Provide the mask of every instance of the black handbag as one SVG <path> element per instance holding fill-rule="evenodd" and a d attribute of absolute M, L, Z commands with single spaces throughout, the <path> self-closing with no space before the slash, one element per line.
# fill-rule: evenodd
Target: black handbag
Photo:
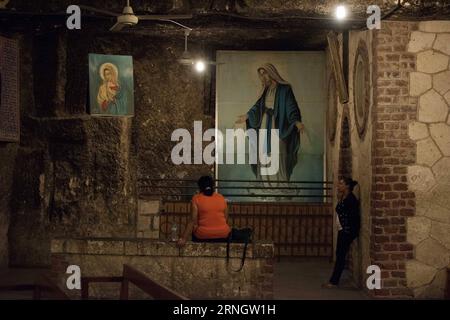
<path fill-rule="evenodd" d="M 252 242 L 252 238 L 253 230 L 249 228 L 238 229 L 233 227 L 228 238 L 227 245 L 227 254 L 226 258 L 227 268 L 229 265 L 230 255 L 230 243 L 244 243 L 244 246 L 243 255 L 241 259 L 241 263 L 240 267 L 236 270 L 232 270 L 232 271 L 237 272 L 241 271 L 243 267 L 245 262 L 246 256 L 247 247 L 250 242 Z"/>

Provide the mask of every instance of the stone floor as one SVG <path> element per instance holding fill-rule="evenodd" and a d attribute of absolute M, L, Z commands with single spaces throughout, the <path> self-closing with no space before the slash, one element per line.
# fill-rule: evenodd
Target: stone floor
<path fill-rule="evenodd" d="M 330 275 L 333 265 L 326 259 L 315 258 L 313 259 L 287 259 L 285 258 L 275 264 L 274 287 L 274 298 L 278 300 L 284 299 L 289 300 L 311 299 L 316 300 L 338 300 L 342 299 L 349 300 L 355 300 L 370 299 L 362 291 L 352 287 L 348 279 L 348 275 L 344 273 L 342 281 L 343 288 L 337 289 L 322 289 L 321 284 L 327 281 Z M 0 269 L 0 285 L 20 284 L 33 283 L 33 280 L 48 270 L 45 269 Z M 0 292 L 0 300 L 31 299 L 33 293 L 16 291 L 17 292 Z"/>
<path fill-rule="evenodd" d="M 344 272 L 341 281 L 341 285 L 339 289 L 322 289 L 321 285 L 329 280 L 333 266 L 327 259 L 316 258 L 306 259 L 290 259 L 284 258 L 275 264 L 274 287 L 274 298 L 278 300 L 299 300 L 303 299 L 320 300 L 361 300 L 370 299 L 363 291 L 355 288 L 351 283 L 348 273 Z"/>

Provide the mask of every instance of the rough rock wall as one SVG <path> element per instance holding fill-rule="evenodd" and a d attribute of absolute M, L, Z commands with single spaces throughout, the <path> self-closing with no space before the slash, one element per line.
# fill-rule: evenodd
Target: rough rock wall
<path fill-rule="evenodd" d="M 0 142 L 0 267 L 7 267 L 9 263 L 11 251 L 9 245 L 8 232 L 13 219 L 12 218 L 14 207 L 14 203 L 15 193 L 14 189 L 15 179 L 15 169 L 19 160 L 19 156 L 26 148 L 28 151 L 34 140 L 28 126 L 27 115 L 33 111 L 32 82 L 33 77 L 31 73 L 31 56 L 22 52 L 30 50 L 30 38 L 16 33 L 4 34 L 10 38 L 17 39 L 21 47 L 19 77 L 26 80 L 21 83 L 19 95 L 20 107 L 20 117 L 22 122 L 21 131 L 20 143 L 12 143 Z"/>
<path fill-rule="evenodd" d="M 211 173 L 211 167 L 202 165 L 183 167 L 174 167 L 170 159 L 171 148 L 175 143 L 170 140 L 172 131 L 177 128 L 193 129 L 193 120 L 202 120 L 206 129 L 213 126 L 212 117 L 203 115 L 204 91 L 204 79 L 175 62 L 183 50 L 182 43 L 166 40 L 132 36 L 126 37 L 108 34 L 101 36 L 56 31 L 30 37 L 22 43 L 22 82 L 25 88 L 26 96 L 22 103 L 22 139 L 17 151 L 16 161 L 0 156 L 0 161 L 9 161 L 9 168 L 14 177 L 11 187 L 11 201 L 2 201 L 2 207 L 11 206 L 9 238 L 10 264 L 14 266 L 39 266 L 48 265 L 50 261 L 50 239 L 55 236 L 136 237 L 137 191 L 137 174 L 155 178 L 176 177 L 197 177 L 202 173 Z M 101 118 L 88 116 L 88 53 L 132 55 L 134 60 L 135 94 L 135 118 Z"/>
<path fill-rule="evenodd" d="M 183 42 L 166 40 L 152 42 L 135 57 L 135 64 L 136 104 L 137 108 L 134 120 L 133 132 L 139 177 L 163 178 L 191 178 L 196 179 L 202 174 L 212 174 L 212 166 L 202 165 L 173 165 L 171 158 L 171 151 L 176 142 L 171 141 L 172 132 L 176 129 L 181 128 L 187 129 L 193 137 L 194 121 L 202 121 L 203 130 L 214 127 L 214 117 L 204 114 L 206 82 L 203 75 L 199 75 L 189 67 L 181 65 L 175 61 L 181 56 L 183 49 Z M 189 49 L 193 54 L 197 54 L 195 46 L 190 45 Z"/>

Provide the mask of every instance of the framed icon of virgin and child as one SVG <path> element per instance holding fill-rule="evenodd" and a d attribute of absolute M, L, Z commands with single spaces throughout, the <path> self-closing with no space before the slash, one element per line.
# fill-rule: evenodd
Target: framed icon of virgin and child
<path fill-rule="evenodd" d="M 218 186 L 222 193 L 239 194 L 235 201 L 321 201 L 316 197 L 312 199 L 312 195 L 318 195 L 317 190 L 297 190 L 293 181 L 324 182 L 324 168 L 325 116 L 327 103 L 326 84 L 326 53 L 321 51 L 289 52 L 265 51 L 217 51 L 216 92 L 216 128 L 225 133 L 229 129 L 241 129 L 247 132 L 252 129 L 258 132 L 256 145 L 247 138 L 246 145 L 246 160 L 250 160 L 252 150 L 257 150 L 258 155 L 267 154 L 277 161 L 277 170 L 269 173 L 259 160 L 255 162 L 235 163 L 216 163 L 216 177 L 219 181 Z M 230 147 L 228 136 L 223 147 L 223 153 L 227 155 L 227 159 L 235 158 L 237 150 L 234 146 Z M 235 188 L 240 180 L 250 181 L 248 185 L 256 188 Z M 275 136 L 270 134 L 271 129 L 277 129 Z M 302 184 L 306 187 L 315 185 Z"/>

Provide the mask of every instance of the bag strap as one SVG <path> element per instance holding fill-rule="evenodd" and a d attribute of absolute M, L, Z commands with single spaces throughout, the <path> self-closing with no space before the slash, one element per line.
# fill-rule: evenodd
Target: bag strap
<path fill-rule="evenodd" d="M 228 266 L 230 256 L 229 255 L 230 251 L 231 235 L 231 231 L 230 234 L 227 240 L 226 258 L 226 263 Z"/>
<path fill-rule="evenodd" d="M 243 257 L 242 255 L 240 267 L 236 270 L 230 269 L 235 272 L 239 272 L 243 269 L 246 257 L 246 254 L 249 241 L 247 239 L 244 244 Z M 231 234 L 227 242 L 226 261 L 227 267 L 229 267 L 230 259 L 230 252 Z"/>

